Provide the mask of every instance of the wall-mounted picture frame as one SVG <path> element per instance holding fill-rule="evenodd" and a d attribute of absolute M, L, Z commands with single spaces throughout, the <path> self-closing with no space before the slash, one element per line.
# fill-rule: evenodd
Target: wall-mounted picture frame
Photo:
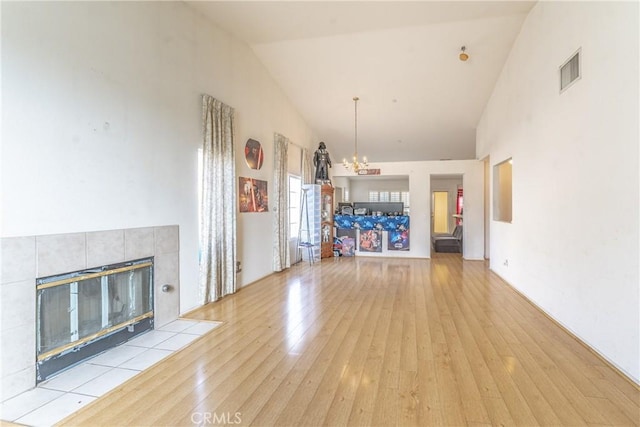
<path fill-rule="evenodd" d="M 251 178 L 239 177 L 239 194 L 238 198 L 239 204 L 239 210 L 241 213 L 260 212 L 268 212 L 268 185 L 267 181 L 259 180 Z"/>
<path fill-rule="evenodd" d="M 263 150 L 259 141 L 252 139 L 248 139 L 245 145 L 245 160 L 249 168 L 258 170 L 261 169 L 264 159 L 264 154 Z"/>

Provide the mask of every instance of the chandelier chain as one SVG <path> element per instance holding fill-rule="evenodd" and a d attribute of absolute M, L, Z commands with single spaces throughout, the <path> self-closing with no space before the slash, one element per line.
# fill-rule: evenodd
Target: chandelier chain
<path fill-rule="evenodd" d="M 358 134 L 357 129 L 358 115 L 357 113 L 359 97 L 354 97 L 355 113 L 355 151 L 354 156 L 356 161 L 358 157 Z"/>
<path fill-rule="evenodd" d="M 343 166 L 347 169 L 352 170 L 357 173 L 362 170 L 368 167 L 368 163 L 366 157 L 363 157 L 362 161 L 359 160 L 358 155 L 358 103 L 359 99 L 357 96 L 353 98 L 354 104 L 355 119 L 354 120 L 354 146 L 355 150 L 352 161 L 348 162 L 346 158 L 343 158 Z"/>

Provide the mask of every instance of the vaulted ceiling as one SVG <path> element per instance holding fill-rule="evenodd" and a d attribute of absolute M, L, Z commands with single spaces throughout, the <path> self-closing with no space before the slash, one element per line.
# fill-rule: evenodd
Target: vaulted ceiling
<path fill-rule="evenodd" d="M 535 2 L 524 1 L 186 1 L 214 23 L 248 44 L 320 139 L 325 142 L 334 162 L 353 155 L 355 134 L 354 96 L 358 96 L 358 152 L 372 161 L 395 161 L 475 158 L 475 129 L 511 48 L 529 11 Z M 463 45 L 470 58 L 465 62 L 458 60 Z"/>

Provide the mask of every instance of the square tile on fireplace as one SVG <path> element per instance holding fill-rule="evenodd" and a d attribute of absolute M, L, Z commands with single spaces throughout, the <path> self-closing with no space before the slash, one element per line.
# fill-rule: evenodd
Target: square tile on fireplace
<path fill-rule="evenodd" d="M 8 283 L 18 281 L 35 279 L 36 275 L 36 241 L 35 237 L 15 237 L 11 238 L 4 238 L 0 239 L 0 284 Z"/>
<path fill-rule="evenodd" d="M 116 367 L 138 355 L 145 351 L 146 347 L 141 347 L 125 345 L 120 345 L 120 346 L 110 349 L 88 360 L 87 363 L 92 364 L 112 367 Z"/>
<path fill-rule="evenodd" d="M 142 353 L 119 366 L 121 368 L 137 370 L 143 370 L 155 364 L 174 352 L 169 350 L 152 349 L 148 349 Z"/>
<path fill-rule="evenodd" d="M 166 331 L 156 330 L 152 330 L 141 335 L 126 342 L 126 344 L 134 346 L 150 348 L 155 346 L 163 341 L 170 338 L 177 333 Z"/>
<path fill-rule="evenodd" d="M 202 321 L 197 324 L 190 327 L 182 331 L 183 333 L 190 334 L 203 335 L 208 332 L 216 328 L 222 324 L 221 322 L 209 321 Z"/>
<path fill-rule="evenodd" d="M 88 363 L 83 363 L 57 375 L 54 377 L 39 384 L 39 387 L 63 391 L 70 391 L 91 380 L 103 374 L 113 368 L 105 366 L 95 365 Z"/>
<path fill-rule="evenodd" d="M 66 393 L 61 396 L 36 409 L 15 421 L 17 423 L 32 426 L 50 426 L 55 424 L 96 399 L 96 397 L 72 393 Z"/>
<path fill-rule="evenodd" d="M 35 279 L 30 280 L 0 285 L 0 326 L 3 330 L 25 325 L 32 327 L 35 323 L 35 317 L 36 294 L 34 290 Z"/>
<path fill-rule="evenodd" d="M 75 271 L 87 268 L 86 261 L 86 233 L 73 233 L 71 234 L 47 235 L 36 237 L 37 262 L 37 277 L 42 277 Z"/>
<path fill-rule="evenodd" d="M 1 399 L 6 400 L 17 396 L 33 388 L 36 376 L 36 370 L 35 363 L 32 363 L 28 368 L 11 373 L 6 371 L 5 367 L 2 365 L 2 386 L 0 389 L 0 393 Z M 5 350 L 0 350 L 3 354 Z"/>
<path fill-rule="evenodd" d="M 194 320 L 178 319 L 167 324 L 158 329 L 162 331 L 177 332 L 181 332 L 190 327 L 195 325 L 199 323 L 199 321 Z"/>
<path fill-rule="evenodd" d="M 155 255 L 179 252 L 179 228 L 176 224 L 171 226 L 162 226 L 154 228 L 155 240 Z"/>
<path fill-rule="evenodd" d="M 96 267 L 125 261 L 125 251 L 124 230 L 111 230 L 105 231 L 90 232 L 86 234 L 87 264 L 90 267 Z"/>
<path fill-rule="evenodd" d="M 2 351 L 0 351 L 0 366 L 4 375 L 6 375 L 19 372 L 34 366 L 36 341 L 33 324 L 29 325 L 24 324 L 12 328 L 4 329 L 0 329 L 0 343 L 2 343 Z"/>
<path fill-rule="evenodd" d="M 73 392 L 92 396 L 99 397 L 121 385 L 131 378 L 139 373 L 141 371 L 119 368 L 114 368 L 106 373 L 93 379 L 77 388 L 73 390 Z"/>
<path fill-rule="evenodd" d="M 183 334 L 178 334 L 162 342 L 154 347 L 155 349 L 170 350 L 177 350 L 187 345 L 200 337 L 197 335 L 193 335 L 185 333 L 181 333 Z"/>
<path fill-rule="evenodd" d="M 45 389 L 41 388 L 35 388 L 3 402 L 0 406 L 0 419 L 4 420 L 13 421 L 29 413 L 64 394 L 63 391 Z"/>
<path fill-rule="evenodd" d="M 155 248 L 154 243 L 154 231 L 153 227 L 146 228 L 126 229 L 124 234 L 125 242 L 125 258 L 130 260 L 153 256 Z"/>

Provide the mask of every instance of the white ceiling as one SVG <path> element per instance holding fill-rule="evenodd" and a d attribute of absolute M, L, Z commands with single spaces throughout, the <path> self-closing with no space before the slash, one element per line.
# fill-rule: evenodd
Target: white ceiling
<path fill-rule="evenodd" d="M 328 1 L 186 1 L 216 24 L 248 44 L 320 139 L 325 142 L 334 162 L 354 154 L 354 96 L 358 96 L 358 152 L 372 161 L 395 161 L 475 158 L 475 128 L 524 19 L 535 2 L 527 1 Z M 457 57 L 463 44 L 470 58 L 462 63 Z"/>

